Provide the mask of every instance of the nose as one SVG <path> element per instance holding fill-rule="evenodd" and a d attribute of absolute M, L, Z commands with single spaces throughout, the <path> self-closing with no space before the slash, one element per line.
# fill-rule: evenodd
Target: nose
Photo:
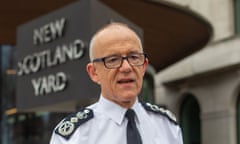
<path fill-rule="evenodd" d="M 128 71 L 131 70 L 131 66 L 132 67 L 129 63 L 126 57 L 124 57 L 122 63 L 121 68 L 120 66 L 120 70 L 124 71 Z"/>

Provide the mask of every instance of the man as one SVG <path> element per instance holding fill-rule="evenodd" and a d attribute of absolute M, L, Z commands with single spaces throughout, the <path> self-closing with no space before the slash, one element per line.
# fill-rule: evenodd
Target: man
<path fill-rule="evenodd" d="M 148 59 L 144 53 L 140 39 L 135 32 L 122 23 L 111 23 L 99 30 L 93 37 L 90 43 L 89 53 L 91 62 L 86 67 L 88 73 L 93 82 L 97 83 L 101 88 L 101 94 L 98 102 L 86 108 L 82 109 L 77 112 L 72 114 L 59 123 L 52 136 L 50 144 L 182 144 L 182 135 L 179 127 L 171 113 L 165 109 L 159 107 L 148 103 L 140 103 L 138 100 L 138 95 L 142 89 L 143 77 L 148 64 Z"/>

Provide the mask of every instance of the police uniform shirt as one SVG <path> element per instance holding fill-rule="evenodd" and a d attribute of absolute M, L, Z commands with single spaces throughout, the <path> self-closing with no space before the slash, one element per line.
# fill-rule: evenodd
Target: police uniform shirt
<path fill-rule="evenodd" d="M 127 144 L 126 131 L 127 124 L 128 120 L 125 117 L 125 113 L 127 110 L 101 96 L 98 102 L 89 106 L 87 110 L 82 110 L 89 114 L 88 110 L 92 110 L 93 116 L 89 119 L 85 120 L 84 123 L 78 124 L 80 121 L 76 121 L 78 125 L 69 119 L 64 121 L 71 125 L 74 123 L 75 125 L 72 129 L 66 126 L 66 123 L 62 122 L 57 126 L 51 137 L 50 144 Z M 140 133 L 142 140 L 143 144 L 183 144 L 182 140 L 182 136 L 180 127 L 176 123 L 169 115 L 168 111 L 162 111 L 159 114 L 159 108 L 154 105 L 147 104 L 146 106 L 150 108 L 150 109 L 145 108 L 140 102 L 136 101 L 132 108 L 136 114 L 136 124 Z M 63 130 L 66 133 L 62 133 Z M 73 116 L 70 118 L 74 118 Z"/>

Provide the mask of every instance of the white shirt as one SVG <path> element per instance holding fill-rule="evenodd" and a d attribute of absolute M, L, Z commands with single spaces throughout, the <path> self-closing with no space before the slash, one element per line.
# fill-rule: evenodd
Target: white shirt
<path fill-rule="evenodd" d="M 127 144 L 126 137 L 126 129 L 128 120 L 125 117 L 125 113 L 128 109 L 123 108 L 116 104 L 108 100 L 101 96 L 98 102 L 88 107 L 93 110 L 94 117 L 79 126 L 69 139 L 65 139 L 65 138 L 53 132 L 50 142 L 50 144 Z M 172 122 L 165 116 L 145 110 L 141 103 L 136 101 L 132 108 L 135 112 L 137 117 L 135 121 L 142 139 L 143 144 L 183 144 L 182 140 L 182 136 L 180 127 L 176 124 Z"/>

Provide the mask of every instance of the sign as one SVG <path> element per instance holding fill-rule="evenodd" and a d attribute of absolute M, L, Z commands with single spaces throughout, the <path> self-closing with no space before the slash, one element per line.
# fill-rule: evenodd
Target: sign
<path fill-rule="evenodd" d="M 136 28 L 140 33 L 141 30 L 124 18 L 96 0 L 81 0 L 49 14 L 22 25 L 17 28 L 17 65 L 18 69 L 17 74 L 17 109 L 21 111 L 35 111 L 39 110 L 56 111 L 71 111 L 77 108 L 90 103 L 96 100 L 100 94 L 99 87 L 91 81 L 86 71 L 86 66 L 89 61 L 88 52 L 89 41 L 91 37 L 97 29 L 113 20 L 123 22 Z"/>

